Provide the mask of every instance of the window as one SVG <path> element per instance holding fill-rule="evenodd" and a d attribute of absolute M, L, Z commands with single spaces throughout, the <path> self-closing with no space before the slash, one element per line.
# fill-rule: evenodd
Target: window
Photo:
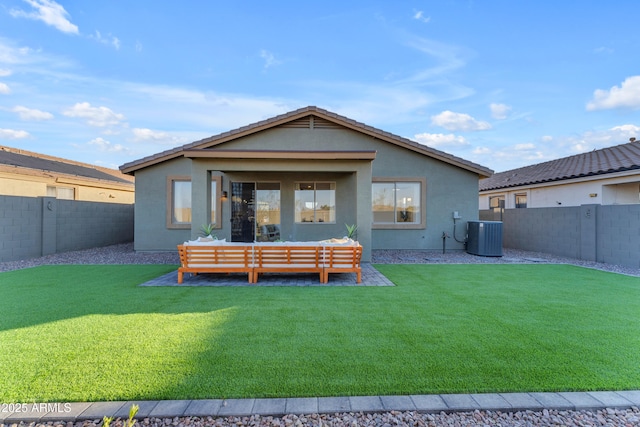
<path fill-rule="evenodd" d="M 65 187 L 47 186 L 46 191 L 46 195 L 49 197 L 55 197 L 56 199 L 69 200 L 75 200 L 75 189 L 73 188 Z"/>
<path fill-rule="evenodd" d="M 270 183 L 258 182 L 256 185 L 256 240 L 261 241 L 275 241 L 280 240 L 280 183 Z"/>
<path fill-rule="evenodd" d="M 178 225 L 191 224 L 191 180 L 172 179 L 171 184 L 171 224 Z"/>
<path fill-rule="evenodd" d="M 335 223 L 335 183 L 331 182 L 304 182 L 295 184 L 295 223 Z"/>
<path fill-rule="evenodd" d="M 518 208 L 527 208 L 527 195 L 525 194 L 516 194 L 515 197 L 515 207 Z"/>
<path fill-rule="evenodd" d="M 221 192 L 219 196 L 219 190 L 221 186 L 221 176 L 212 176 L 211 187 L 211 204 L 210 223 L 215 225 L 215 228 L 220 228 L 220 223 L 221 221 L 219 215 L 220 210 Z"/>
<path fill-rule="evenodd" d="M 499 195 L 501 196 L 491 196 L 489 199 L 489 208 L 495 212 L 499 211 L 505 207 L 505 199 L 504 195 Z"/>
<path fill-rule="evenodd" d="M 423 190 L 426 186 L 425 180 L 415 181 L 397 181 L 374 182 L 372 185 L 372 199 L 373 221 L 374 225 L 383 226 L 409 226 L 406 228 L 418 228 L 424 225 L 424 205 Z"/>
<path fill-rule="evenodd" d="M 191 228 L 192 216 L 192 185 L 190 177 L 168 177 L 168 189 L 167 224 L 167 228 Z M 220 197 L 221 177 L 212 175 L 211 189 L 210 223 L 215 224 L 219 229 Z"/>

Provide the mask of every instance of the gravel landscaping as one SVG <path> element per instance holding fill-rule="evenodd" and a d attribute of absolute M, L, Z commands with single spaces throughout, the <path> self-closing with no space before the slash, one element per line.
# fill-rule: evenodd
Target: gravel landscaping
<path fill-rule="evenodd" d="M 302 426 L 453 426 L 640 426 L 640 409 L 634 407 L 627 409 L 608 409 L 596 411 L 563 411 L 553 410 L 505 412 L 483 411 L 428 414 L 415 412 L 351 413 L 289 415 L 278 417 L 256 415 L 249 417 L 201 417 L 147 418 L 139 419 L 137 424 L 146 427 L 218 426 L 222 427 L 269 426 L 295 427 Z M 605 264 L 551 256 L 547 254 L 505 249 L 502 257 L 483 257 L 471 255 L 460 251 L 443 251 L 387 250 L 373 251 L 371 263 L 564 263 L 640 277 L 640 269 Z M 64 253 L 26 260 L 0 263 L 0 272 L 26 268 L 42 265 L 69 264 L 179 264 L 177 253 L 135 253 L 132 244 L 122 244 L 107 247 Z M 58 422 L 0 424 L 1 427 L 13 426 L 102 427 L 101 419 L 74 423 Z M 112 426 L 123 426 L 122 420 L 117 420 Z"/>
<path fill-rule="evenodd" d="M 462 251 L 447 251 L 405 250 L 372 250 L 372 264 L 408 264 L 423 263 L 428 264 L 451 263 L 492 263 L 499 264 L 530 263 L 554 263 L 571 264 L 596 269 L 640 277 L 640 268 L 634 268 L 554 256 L 549 254 L 504 248 L 502 257 L 487 257 L 472 255 Z M 63 253 L 25 260 L 0 263 L 0 272 L 43 265 L 70 264 L 179 264 L 178 252 L 135 252 L 131 243 Z"/>

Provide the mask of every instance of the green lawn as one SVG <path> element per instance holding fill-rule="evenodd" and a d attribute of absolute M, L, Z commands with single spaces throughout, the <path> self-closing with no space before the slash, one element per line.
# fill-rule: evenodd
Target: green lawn
<path fill-rule="evenodd" d="M 396 283 L 397 287 L 138 287 L 140 283 L 176 268 L 169 266 L 50 266 L 0 273 L 0 402 L 313 396 L 485 392 L 640 389 L 640 279 L 564 265 L 379 265 L 379 269 Z"/>

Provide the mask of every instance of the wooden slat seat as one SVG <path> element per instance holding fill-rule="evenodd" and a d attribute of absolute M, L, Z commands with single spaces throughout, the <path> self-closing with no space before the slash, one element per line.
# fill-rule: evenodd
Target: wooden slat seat
<path fill-rule="evenodd" d="M 231 273 L 236 272 L 243 273 L 247 273 L 249 283 L 253 283 L 253 247 L 249 245 L 218 245 L 214 246 L 204 245 L 178 245 L 178 249 L 180 258 L 181 265 L 178 270 L 178 283 L 183 284 L 183 273 L 191 273 L 195 275 L 199 273 Z"/>
<path fill-rule="evenodd" d="M 338 273 L 355 272 L 357 276 L 357 283 L 361 283 L 361 268 L 362 246 L 358 245 L 359 246 L 327 246 L 324 248 L 323 283 L 328 283 L 328 279 L 329 273 Z"/>
<path fill-rule="evenodd" d="M 271 246 L 255 245 L 253 283 L 257 283 L 259 274 L 269 272 L 303 272 L 318 273 L 320 281 L 322 284 L 323 282 L 322 247 L 315 245 L 304 246 L 300 245 L 291 246 L 287 245 L 275 245 Z"/>

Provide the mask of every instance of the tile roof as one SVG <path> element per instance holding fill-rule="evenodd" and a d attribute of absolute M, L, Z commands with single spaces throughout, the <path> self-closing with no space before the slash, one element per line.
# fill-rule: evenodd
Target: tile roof
<path fill-rule="evenodd" d="M 312 115 L 351 129 L 373 136 L 377 138 L 412 150 L 422 154 L 468 170 L 483 176 L 489 176 L 493 174 L 492 170 L 483 166 L 421 144 L 416 142 L 367 125 L 315 106 L 308 106 L 299 109 L 207 138 L 131 162 L 120 166 L 120 170 L 125 173 L 131 174 L 139 169 L 171 159 L 182 156 L 185 150 L 209 148 L 228 141 L 263 130 L 281 125 L 306 116 Z"/>
<path fill-rule="evenodd" d="M 22 168 L 80 177 L 98 180 L 108 181 L 123 184 L 132 184 L 132 179 L 116 170 L 94 166 L 90 165 L 36 153 L 4 146 L 0 146 L 0 166 L 5 165 L 11 167 Z"/>
<path fill-rule="evenodd" d="M 640 142 L 633 139 L 628 143 L 619 145 L 533 165 L 498 173 L 488 178 L 480 180 L 479 189 L 483 191 L 564 180 L 590 176 L 600 175 L 636 169 L 640 169 Z"/>

